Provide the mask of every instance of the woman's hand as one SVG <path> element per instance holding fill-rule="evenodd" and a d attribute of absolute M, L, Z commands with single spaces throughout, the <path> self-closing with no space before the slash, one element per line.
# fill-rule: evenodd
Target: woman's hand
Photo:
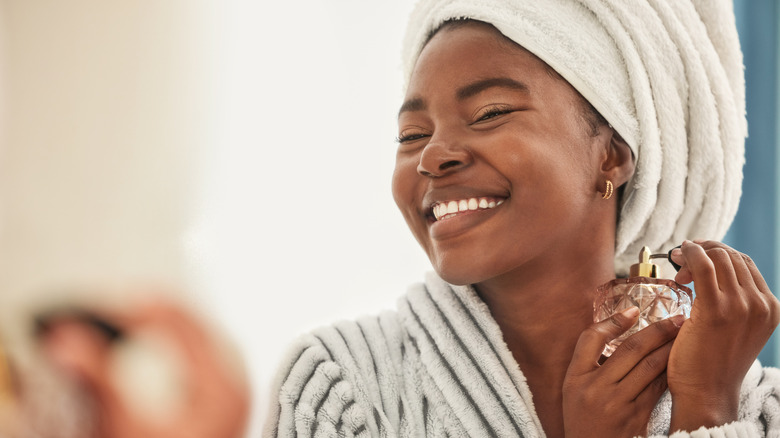
<path fill-rule="evenodd" d="M 682 267 L 675 280 L 684 284 L 693 281 L 696 293 L 690 319 L 684 323 L 670 354 L 667 379 L 673 402 L 671 431 L 682 430 L 692 431 L 702 426 L 713 427 L 737 420 L 740 387 L 747 372 L 780 320 L 780 306 L 753 262 L 749 257 L 721 243 L 710 241 L 694 243 L 686 240 L 679 250 L 672 251 L 672 259 Z"/>
<path fill-rule="evenodd" d="M 49 323 L 45 332 L 40 335 L 40 341 L 48 358 L 57 367 L 78 381 L 95 402 L 97 421 L 97 438 L 198 438 L 236 438 L 241 435 L 247 419 L 249 403 L 248 391 L 242 375 L 223 361 L 225 349 L 217 344 L 202 322 L 175 304 L 159 301 L 142 306 L 126 309 L 122 312 L 89 312 L 98 320 L 103 321 L 121 332 L 121 340 L 112 340 L 105 329 L 99 330 L 83 318 L 61 317 Z M 154 350 L 160 353 L 170 353 L 181 359 L 176 375 L 174 388 L 178 388 L 176 402 L 162 415 L 143 415 L 119 387 L 127 382 L 117 381 L 117 358 L 120 346 L 139 338 L 165 341 L 166 350 Z M 158 382 L 140 389 L 153 390 L 173 382 Z"/>
<path fill-rule="evenodd" d="M 627 330 L 636 322 L 639 310 L 634 307 L 593 325 L 581 333 L 564 381 L 563 392 L 563 408 L 565 437 L 637 436 L 646 434 L 648 421 L 654 407 L 667 387 L 665 370 L 673 342 L 678 332 L 681 318 L 669 319 L 654 324 L 627 338 L 603 364 L 599 364 L 603 348 L 607 343 Z"/>

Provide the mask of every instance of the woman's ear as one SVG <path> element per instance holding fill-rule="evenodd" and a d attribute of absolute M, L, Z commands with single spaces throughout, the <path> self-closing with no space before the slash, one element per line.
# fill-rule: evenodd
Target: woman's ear
<path fill-rule="evenodd" d="M 633 176 L 635 169 L 634 159 L 632 151 L 624 139 L 614 129 L 610 127 L 611 135 L 604 159 L 602 163 L 601 169 L 607 179 L 611 180 L 616 187 L 620 187 L 624 184 Z"/>

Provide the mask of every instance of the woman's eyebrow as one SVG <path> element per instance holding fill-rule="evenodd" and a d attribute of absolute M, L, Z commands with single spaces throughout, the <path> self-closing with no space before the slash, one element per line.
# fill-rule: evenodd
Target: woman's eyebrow
<path fill-rule="evenodd" d="M 410 111 L 418 111 L 426 109 L 426 104 L 422 98 L 412 98 L 405 101 L 400 108 L 398 113 L 399 117 L 403 112 Z"/>
<path fill-rule="evenodd" d="M 505 77 L 497 77 L 480 80 L 460 88 L 456 92 L 456 96 L 458 100 L 464 100 L 474 96 L 487 89 L 497 87 L 520 91 L 526 94 L 530 93 L 527 85 L 523 83 L 513 79 Z M 422 98 L 416 97 L 408 100 L 403 103 L 399 111 L 399 117 L 403 112 L 410 111 L 418 111 L 426 109 L 426 103 Z"/>
<path fill-rule="evenodd" d="M 456 94 L 457 100 L 464 100 L 474 96 L 487 89 L 495 87 L 506 88 L 520 91 L 526 94 L 530 93 L 527 85 L 523 83 L 513 79 L 505 77 L 497 77 L 480 80 L 465 86 L 457 90 Z"/>

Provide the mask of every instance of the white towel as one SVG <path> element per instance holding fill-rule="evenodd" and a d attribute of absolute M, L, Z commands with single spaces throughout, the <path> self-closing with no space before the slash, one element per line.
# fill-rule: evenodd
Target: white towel
<path fill-rule="evenodd" d="M 616 267 L 621 274 L 634 262 L 642 246 L 646 245 L 655 250 L 671 248 L 687 238 L 721 239 L 733 220 L 739 203 L 744 159 L 744 139 L 747 134 L 742 56 L 737 35 L 732 4 L 727 0 L 421 0 L 413 11 L 405 40 L 403 57 L 407 80 L 428 36 L 446 20 L 467 18 L 491 23 L 503 34 L 539 57 L 557 71 L 593 105 L 629 144 L 636 160 L 636 172 L 626 187 L 620 211 L 616 240 Z"/>

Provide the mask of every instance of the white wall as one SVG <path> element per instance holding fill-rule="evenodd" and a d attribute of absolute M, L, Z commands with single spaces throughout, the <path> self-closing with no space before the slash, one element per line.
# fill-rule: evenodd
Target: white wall
<path fill-rule="evenodd" d="M 285 347 L 294 336 L 315 326 L 391 308 L 409 283 L 420 280 L 428 264 L 394 207 L 389 187 L 395 152 L 396 114 L 401 101 L 400 41 L 412 0 L 381 2 L 347 0 L 276 2 L 241 0 L 187 0 L 119 2 L 96 0 L 4 0 L 4 103 L 2 159 L 0 270 L 12 279 L 3 279 L 6 314 L 26 299 L 49 265 L 59 274 L 75 265 L 104 266 L 107 273 L 131 264 L 150 271 L 171 271 L 233 336 L 243 350 L 259 395 L 257 409 L 265 411 L 267 385 Z"/>
<path fill-rule="evenodd" d="M 240 340 L 262 387 L 271 376 L 280 354 L 293 336 L 311 327 L 391 308 L 410 282 L 419 281 L 429 265 L 396 210 L 390 192 L 390 179 L 394 162 L 397 110 L 401 101 L 400 42 L 411 2 L 369 2 L 354 0 L 279 2 L 271 9 L 254 2 L 235 0 L 222 16 L 219 70 L 219 102 L 212 117 L 217 123 L 207 194 L 196 236 L 209 237 L 203 244 L 216 309 Z"/>

